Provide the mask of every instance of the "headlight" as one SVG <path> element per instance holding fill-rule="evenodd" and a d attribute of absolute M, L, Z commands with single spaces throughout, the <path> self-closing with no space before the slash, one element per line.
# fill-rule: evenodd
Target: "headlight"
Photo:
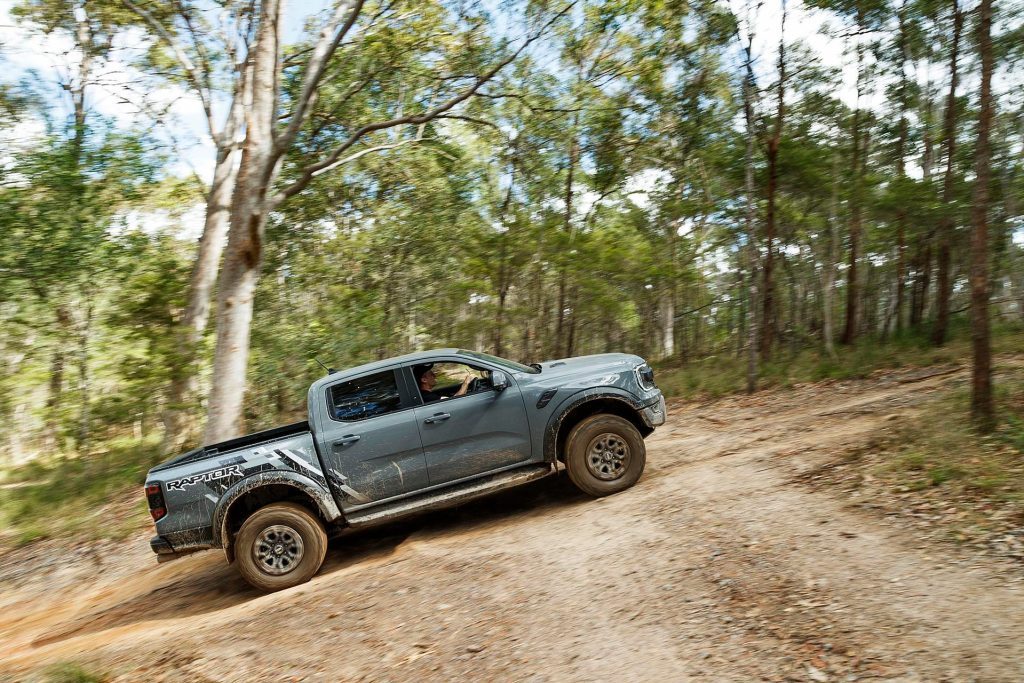
<path fill-rule="evenodd" d="M 644 390 L 651 390 L 657 388 L 654 377 L 654 371 L 646 362 L 634 368 L 638 383 Z"/>

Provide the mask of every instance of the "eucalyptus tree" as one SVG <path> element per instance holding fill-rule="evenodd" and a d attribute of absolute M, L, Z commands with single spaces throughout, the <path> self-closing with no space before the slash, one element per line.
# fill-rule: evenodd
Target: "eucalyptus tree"
<path fill-rule="evenodd" d="M 871 67 L 867 61 L 871 41 L 882 27 L 889 8 L 885 0 L 809 0 L 810 6 L 832 11 L 847 22 L 838 36 L 853 42 L 856 67 L 856 103 L 852 113 L 850 128 L 850 144 L 851 152 L 849 164 L 851 175 L 849 195 L 849 227 L 848 231 L 849 255 L 846 290 L 847 298 L 844 330 L 842 336 L 843 344 L 852 344 L 859 334 L 861 323 L 862 274 L 860 267 L 863 253 L 864 174 L 867 151 L 865 147 L 866 138 L 865 123 L 867 116 L 860 106 L 872 78 Z"/>
<path fill-rule="evenodd" d="M 959 0 L 950 0 L 950 20 L 952 35 L 949 51 L 949 90 L 946 102 L 943 129 L 943 144 L 946 160 L 941 196 L 942 216 L 938 229 L 938 240 L 936 284 L 936 318 L 932 331 L 932 341 L 937 346 L 943 345 L 947 338 L 950 313 L 950 300 L 952 293 L 952 245 L 956 208 L 954 204 L 957 119 L 957 98 L 959 58 L 961 37 L 964 21 L 964 13 L 959 4 Z"/>
<path fill-rule="evenodd" d="M 486 19 L 479 10 L 426 3 L 368 3 L 363 0 L 341 0 L 317 17 L 320 23 L 316 37 L 285 54 L 285 15 L 283 5 L 276 0 L 232 4 L 227 6 L 225 24 L 215 27 L 221 53 L 227 57 L 232 103 L 242 102 L 239 129 L 231 129 L 229 113 L 224 142 L 240 152 L 230 191 L 227 236 L 217 291 L 217 335 L 204 441 L 216 441 L 238 432 L 244 391 L 254 293 L 259 276 L 267 217 L 322 175 L 370 153 L 390 149 L 419 140 L 416 128 L 447 112 L 474 95 L 478 89 L 538 37 L 551 16 L 544 14 L 514 48 L 491 45 L 484 29 Z M 411 75 L 411 70 L 391 70 L 389 62 L 369 63 L 362 52 L 396 32 L 408 31 L 410 27 L 421 29 L 420 53 L 430 55 L 442 73 L 421 75 L 408 84 L 407 90 L 392 109 L 366 119 L 344 120 L 318 104 L 320 91 L 333 65 L 355 63 L 364 68 L 350 85 L 349 97 L 379 89 L 393 93 L 397 79 Z M 214 63 L 214 53 L 207 47 L 206 32 L 195 29 L 202 8 L 194 3 L 179 3 L 172 33 L 160 17 L 164 6 L 124 0 L 125 4 L 149 23 L 160 42 L 166 46 L 209 113 L 214 97 L 201 94 L 217 83 L 196 69 L 195 64 Z M 382 139 L 378 133 L 400 127 L 409 129 L 402 139 Z M 308 155 L 301 163 L 288 154 L 299 147 Z M 182 44 L 185 40 L 198 59 L 194 60 Z M 344 106 L 348 98 L 343 95 L 334 103 Z M 225 171 L 234 168 L 224 157 Z"/>
<path fill-rule="evenodd" d="M 629 106 L 630 92 L 627 83 L 638 67 L 635 50 L 635 19 L 620 0 L 587 0 L 557 25 L 556 37 L 560 53 L 559 85 L 563 112 L 561 139 L 553 142 L 562 150 L 561 230 L 553 235 L 555 248 L 551 253 L 557 272 L 554 334 L 548 352 L 558 356 L 573 355 L 578 319 L 576 311 L 580 290 L 574 279 L 574 265 L 580 262 L 577 238 L 585 230 L 594 209 L 624 181 L 623 170 L 632 143 L 622 128 L 624 113 Z M 588 188 L 597 195 L 590 207 L 584 208 L 582 200 Z M 593 174 L 585 172 L 588 165 L 594 168 Z"/>
<path fill-rule="evenodd" d="M 733 193 L 725 166 L 732 134 L 730 120 L 736 113 L 736 103 L 731 94 L 726 52 L 736 26 L 732 13 L 715 2 L 688 3 L 646 4 L 638 12 L 640 37 L 634 49 L 635 76 L 630 81 L 636 103 L 628 119 L 635 121 L 637 145 L 630 171 L 633 182 L 645 182 L 650 216 L 643 232 L 652 244 L 653 265 L 648 279 L 657 300 L 653 314 L 660 331 L 656 353 L 667 358 L 688 353 L 685 344 L 676 344 L 691 319 L 695 338 L 699 338 L 701 317 L 706 291 L 696 263 L 710 248 L 721 203 Z"/>
<path fill-rule="evenodd" d="M 209 320 L 212 296 L 229 224 L 232 199 L 241 150 L 240 139 L 246 124 L 246 108 L 252 97 L 252 65 L 249 59 L 249 49 L 254 38 L 255 17 L 251 6 L 244 3 L 226 3 L 213 21 L 209 9 L 192 2 L 165 3 L 140 0 L 109 0 L 110 4 L 129 14 L 149 35 L 144 55 L 138 66 L 160 85 L 167 84 L 181 88 L 199 103 L 214 156 L 213 172 L 206 188 L 203 228 L 190 276 L 186 302 L 175 333 L 177 352 L 172 357 L 167 400 L 163 415 L 165 434 L 163 449 L 167 453 L 178 448 L 191 433 L 199 363 L 202 354 L 199 345 Z M 175 120 L 164 120 L 162 111 L 151 111 L 154 120 L 170 128 L 179 125 Z"/>
<path fill-rule="evenodd" d="M 920 3 L 913 0 L 899 0 L 888 20 L 896 24 L 890 36 L 880 42 L 878 54 L 883 63 L 882 72 L 890 83 L 885 90 L 886 100 L 880 135 L 884 139 L 878 163 L 891 168 L 894 175 L 880 198 L 879 210 L 890 223 L 895 225 L 895 264 L 892 277 L 892 290 L 882 334 L 901 333 L 907 322 L 907 285 L 915 261 L 908 260 L 908 247 L 915 243 L 920 254 L 920 241 L 917 234 L 925 222 L 921 215 L 924 202 L 922 183 L 910 177 L 907 167 L 919 142 L 930 139 L 921 109 L 927 86 L 923 86 L 911 71 L 925 51 L 926 38 Z"/>
<path fill-rule="evenodd" d="M 14 233 L 23 233 L 27 225 L 34 226 L 26 240 L 17 242 L 15 253 L 21 256 L 17 270 L 52 316 L 53 330 L 46 416 L 53 433 L 58 432 L 55 420 L 62 403 L 69 361 L 76 368 L 79 411 L 76 440 L 81 451 L 88 448 L 89 430 L 90 338 L 93 332 L 96 291 L 94 279 L 103 262 L 100 253 L 112 206 L 103 181 L 107 172 L 118 165 L 117 155 L 110 150 L 123 144 L 126 164 L 138 157 L 128 149 L 133 143 L 103 132 L 108 127 L 93 111 L 93 97 L 103 75 L 107 54 L 117 35 L 126 28 L 125 15 L 106 7 L 70 0 L 27 0 L 14 6 L 12 13 L 25 30 L 58 37 L 73 47 L 64 54 L 52 55 L 59 66 L 53 72 L 63 96 L 55 116 L 48 119 L 47 139 L 23 159 L 28 170 L 38 163 L 52 165 L 39 176 L 29 171 L 40 194 L 34 204 L 36 219 L 14 225 Z M 109 189 L 117 188 L 117 182 L 110 176 Z M 60 114 L 69 110 L 71 114 L 62 121 Z"/>
<path fill-rule="evenodd" d="M 747 271 L 747 310 L 746 323 L 748 338 L 746 348 L 747 361 L 746 380 L 746 393 L 752 393 L 757 389 L 758 369 L 758 330 L 756 308 L 758 299 L 757 268 L 756 203 L 754 174 L 756 134 L 755 111 L 756 83 L 754 71 L 754 50 L 756 10 L 752 9 L 748 1 L 744 18 L 745 35 L 741 35 L 738 27 L 736 35 L 745 56 L 742 79 L 742 96 L 745 128 L 744 179 L 745 215 L 744 230 Z"/>
<path fill-rule="evenodd" d="M 992 432 L 995 426 L 995 411 L 993 398 L 989 309 L 989 266 L 990 254 L 988 232 L 988 217 L 991 175 L 991 142 L 990 137 L 995 108 L 992 87 L 994 60 L 992 29 L 994 9 L 992 0 L 979 0 L 975 38 L 981 69 L 979 89 L 979 104 L 971 215 L 972 220 L 970 272 L 972 339 L 973 356 L 971 409 L 972 417 L 981 432 Z"/>
<path fill-rule="evenodd" d="M 786 57 L 785 27 L 787 15 L 786 0 L 782 0 L 779 33 L 777 61 L 776 108 L 770 131 L 765 142 L 765 154 L 767 167 L 765 225 L 764 239 L 765 253 L 762 266 L 763 280 L 762 290 L 763 304 L 761 314 L 760 352 L 763 358 L 767 359 L 771 352 L 776 324 L 776 287 L 773 279 L 775 255 L 777 193 L 779 180 L 779 151 L 784 127 L 787 66 Z"/>

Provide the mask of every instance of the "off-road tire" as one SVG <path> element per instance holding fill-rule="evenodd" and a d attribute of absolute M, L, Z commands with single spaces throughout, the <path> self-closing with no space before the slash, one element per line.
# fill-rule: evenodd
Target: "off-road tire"
<path fill-rule="evenodd" d="M 569 478 L 575 486 L 588 495 L 599 497 L 623 491 L 636 483 L 644 470 L 646 454 L 644 441 L 638 430 L 629 420 L 614 414 L 597 414 L 586 418 L 572 428 L 566 441 L 565 462 Z M 598 453 L 606 453 L 611 458 L 625 454 L 625 460 L 602 462 Z M 587 465 L 592 458 L 597 461 L 597 465 Z M 623 465 L 616 470 L 615 462 L 619 462 Z"/>
<path fill-rule="evenodd" d="M 306 508 L 294 503 L 283 502 L 268 505 L 258 510 L 245 520 L 235 538 L 234 547 L 237 568 L 244 579 L 256 588 L 266 592 L 277 591 L 304 583 L 314 576 L 322 564 L 327 548 L 327 536 L 321 521 Z M 264 550 L 268 547 L 267 534 L 272 538 L 281 538 L 281 545 L 286 547 L 280 558 L 266 558 L 262 563 L 258 556 L 257 542 Z M 288 566 L 288 558 L 283 556 L 291 549 L 293 557 L 297 548 L 299 552 L 293 566 Z M 294 533 L 299 539 L 297 544 L 289 532 Z M 284 572 L 275 575 L 274 570 Z M 268 545 L 275 546 L 274 540 Z M 278 567 L 270 566 L 276 562 Z"/>

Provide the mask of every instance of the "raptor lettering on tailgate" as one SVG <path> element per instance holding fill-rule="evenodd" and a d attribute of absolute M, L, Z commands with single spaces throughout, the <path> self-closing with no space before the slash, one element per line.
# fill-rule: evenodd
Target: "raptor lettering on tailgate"
<path fill-rule="evenodd" d="M 242 471 L 237 464 L 226 467 L 190 476 L 167 482 L 166 487 L 168 491 L 181 491 L 190 486 L 200 483 L 205 483 L 231 476 L 242 477 Z"/>

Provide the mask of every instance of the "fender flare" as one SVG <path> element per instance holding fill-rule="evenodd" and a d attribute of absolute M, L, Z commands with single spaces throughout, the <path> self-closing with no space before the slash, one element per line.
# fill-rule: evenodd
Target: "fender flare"
<path fill-rule="evenodd" d="M 623 390 L 608 388 L 595 388 L 581 391 L 571 395 L 562 401 L 549 418 L 544 431 L 543 453 L 545 462 L 555 462 L 557 458 L 557 437 L 565 417 L 570 414 L 573 410 L 586 403 L 599 400 L 613 400 L 619 402 L 635 411 L 640 411 L 643 407 L 642 402 L 632 395 Z"/>
<path fill-rule="evenodd" d="M 272 470 L 258 473 L 245 478 L 232 485 L 219 500 L 213 516 L 213 546 L 229 549 L 230 542 L 227 526 L 230 509 L 241 497 L 264 486 L 273 485 L 282 485 L 289 486 L 309 496 L 317 505 L 319 513 L 328 521 L 332 522 L 341 518 L 342 514 L 329 491 L 308 477 L 298 473 L 280 470 Z"/>

